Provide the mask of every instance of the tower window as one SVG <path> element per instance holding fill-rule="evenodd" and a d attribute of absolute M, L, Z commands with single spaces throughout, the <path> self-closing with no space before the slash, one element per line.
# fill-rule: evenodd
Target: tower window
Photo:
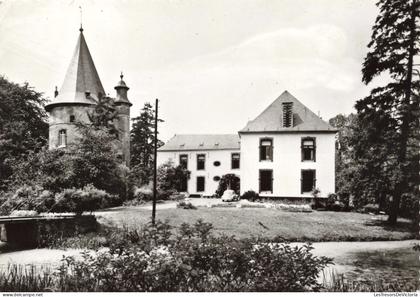
<path fill-rule="evenodd" d="M 271 139 L 261 139 L 260 142 L 260 161 L 273 161 L 273 140 Z"/>
<path fill-rule="evenodd" d="M 302 161 L 316 161 L 316 151 L 315 138 L 308 137 L 302 139 L 301 151 L 302 157 Z"/>
<path fill-rule="evenodd" d="M 66 147 L 67 145 L 67 139 L 66 130 L 64 129 L 59 131 L 58 143 L 58 147 Z"/>
<path fill-rule="evenodd" d="M 70 115 L 70 121 L 71 123 L 75 122 L 75 116 L 74 115 Z"/>

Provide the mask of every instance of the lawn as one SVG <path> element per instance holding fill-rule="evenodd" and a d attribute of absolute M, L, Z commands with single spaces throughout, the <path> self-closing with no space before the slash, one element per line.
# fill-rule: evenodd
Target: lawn
<path fill-rule="evenodd" d="M 200 207 L 196 210 L 174 209 L 158 209 L 156 219 L 163 221 L 168 220 L 171 226 L 178 227 L 184 222 L 192 224 L 199 219 L 213 224 L 215 234 L 234 235 L 239 238 L 256 237 L 262 237 L 273 238 L 279 236 L 289 241 L 363 241 L 386 240 L 401 240 L 415 238 L 410 230 L 411 225 L 408 220 L 401 220 L 398 226 L 391 228 L 386 225 L 386 216 L 345 212 L 315 211 L 311 213 L 304 213 L 288 212 L 274 209 L 226 208 L 212 208 Z M 120 210 L 114 210 L 100 213 L 97 216 L 100 223 L 120 226 L 139 227 L 150 221 L 151 211 L 134 207 L 130 207 Z"/>

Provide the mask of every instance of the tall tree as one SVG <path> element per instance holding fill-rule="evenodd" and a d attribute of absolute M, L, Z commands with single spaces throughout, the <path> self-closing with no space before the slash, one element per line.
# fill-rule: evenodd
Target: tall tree
<path fill-rule="evenodd" d="M 88 116 L 90 121 L 90 125 L 97 129 L 101 129 L 105 128 L 108 132 L 110 134 L 118 138 L 118 130 L 115 124 L 115 121 L 117 116 L 117 112 L 114 106 L 112 98 L 105 96 L 101 96 L 92 112 L 88 112 Z"/>
<path fill-rule="evenodd" d="M 44 108 L 46 100 L 41 93 L 37 92 L 27 83 L 20 85 L 10 82 L 4 77 L 0 75 L 0 190 L 5 190 L 10 183 L 9 179 L 13 173 L 14 164 L 18 164 L 22 160 L 32 153 L 38 151 L 46 142 L 48 135 L 48 125 L 46 121 L 46 114 Z"/>
<path fill-rule="evenodd" d="M 391 82 L 384 86 L 374 88 L 369 96 L 355 103 L 359 118 L 363 123 L 375 122 L 379 125 L 367 131 L 367 139 L 377 143 L 388 156 L 382 168 L 392 168 L 393 189 L 389 212 L 389 223 L 396 224 L 399 213 L 401 200 L 404 195 L 418 195 L 418 185 L 413 186 L 412 180 L 418 180 L 418 140 L 411 140 L 418 137 L 419 117 L 419 95 L 420 85 L 418 69 L 415 69 L 414 58 L 419 54 L 420 46 L 420 29 L 418 25 L 420 0 L 379 0 L 376 5 L 381 9 L 374 26 L 371 40 L 368 45 L 369 51 L 364 61 L 362 71 L 364 84 L 372 83 L 373 78 L 384 73 L 389 73 Z M 412 149 L 411 145 L 415 145 L 416 149 Z"/>
<path fill-rule="evenodd" d="M 154 132 L 155 112 L 152 105 L 149 103 L 145 103 L 143 108 L 142 108 L 138 117 L 132 119 L 133 122 L 131 132 L 131 162 L 130 162 L 133 173 L 136 176 L 137 184 L 147 184 L 149 181 L 153 171 L 153 160 L 154 138 Z M 158 147 L 164 145 L 162 141 L 158 140 Z M 164 122 L 160 119 L 158 119 L 159 122 Z"/>

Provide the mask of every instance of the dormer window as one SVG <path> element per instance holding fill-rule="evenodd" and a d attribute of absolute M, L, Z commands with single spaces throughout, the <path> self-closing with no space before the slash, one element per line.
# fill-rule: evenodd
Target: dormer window
<path fill-rule="evenodd" d="M 67 145 L 67 138 L 66 131 L 67 130 L 63 129 L 59 131 L 58 140 L 58 147 L 66 147 Z"/>
<path fill-rule="evenodd" d="M 293 127 L 293 102 L 285 102 L 282 104 L 283 108 L 283 127 L 289 128 L 287 127 Z"/>
<path fill-rule="evenodd" d="M 70 115 L 70 119 L 69 119 L 71 123 L 75 122 L 75 116 L 74 115 Z"/>

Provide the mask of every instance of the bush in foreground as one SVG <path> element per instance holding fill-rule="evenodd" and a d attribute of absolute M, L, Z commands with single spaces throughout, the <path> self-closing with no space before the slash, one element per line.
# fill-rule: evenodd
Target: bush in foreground
<path fill-rule="evenodd" d="M 80 189 L 65 189 L 62 191 L 55 194 L 38 186 L 33 186 L 23 185 L 14 192 L 5 194 L 5 200 L 0 204 L 0 213 L 7 215 L 15 211 L 36 211 L 37 213 L 56 212 L 73 212 L 80 215 L 83 211 L 93 211 L 102 208 L 114 206 L 121 204 L 120 198 L 116 195 L 112 195 L 103 190 L 99 190 L 92 185 L 88 185 Z"/>
<path fill-rule="evenodd" d="M 256 239 L 238 240 L 234 237 L 216 237 L 211 234 L 212 225 L 198 220 L 194 225 L 183 224 L 175 234 L 168 224 L 158 222 L 155 226 L 149 225 L 139 230 L 120 230 L 111 234 L 108 241 L 110 244 L 108 249 L 84 253 L 81 260 L 70 257 L 64 258 L 57 272 L 52 275 L 52 280 L 48 279 L 49 289 L 57 291 L 85 292 L 90 291 L 105 291 L 122 292 L 126 291 L 147 292 L 187 292 L 278 291 L 319 291 L 323 286 L 317 282 L 317 276 L 325 266 L 331 263 L 331 259 L 324 257 L 316 257 L 311 252 L 312 248 L 310 244 L 299 247 L 292 247 L 286 243 L 274 243 Z M 42 291 L 48 289 L 38 281 L 28 286 L 21 284 L 13 286 L 14 291 L 24 287 L 26 291 Z M 7 271 L 0 274 L 0 291 L 8 291 L 11 287 L 6 285 Z M 23 278 L 22 282 L 29 282 Z"/>

